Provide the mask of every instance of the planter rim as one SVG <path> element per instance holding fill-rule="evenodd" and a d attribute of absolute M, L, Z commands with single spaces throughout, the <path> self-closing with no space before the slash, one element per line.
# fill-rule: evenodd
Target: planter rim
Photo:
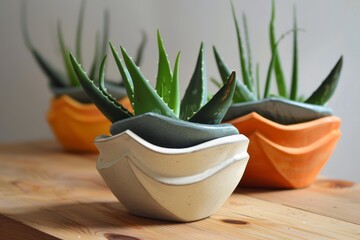
<path fill-rule="evenodd" d="M 226 114 L 223 121 L 229 121 L 235 118 L 243 116 L 252 112 L 256 112 L 266 118 L 278 123 L 287 125 L 305 122 L 327 116 L 331 116 L 333 114 L 331 109 L 329 107 L 299 102 L 294 101 L 275 97 L 269 97 L 269 98 L 248 102 L 232 104 Z"/>
<path fill-rule="evenodd" d="M 110 131 L 112 135 L 115 135 L 129 129 L 136 134 L 147 141 L 159 146 L 171 148 L 182 148 L 191 146 L 217 138 L 226 136 L 239 134 L 238 130 L 230 124 L 219 124 L 213 125 L 188 122 L 182 120 L 174 119 L 157 114 L 157 113 L 151 112 L 132 117 L 113 123 L 110 127 Z"/>
<path fill-rule="evenodd" d="M 214 139 L 198 144 L 189 147 L 179 148 L 170 148 L 159 146 L 147 141 L 130 130 L 125 130 L 124 132 L 111 136 L 101 135 L 96 138 L 94 142 L 96 144 L 112 144 L 117 141 L 118 138 L 123 138 L 125 134 L 127 136 L 146 148 L 157 153 L 163 154 L 172 155 L 182 154 L 190 152 L 199 151 L 203 149 L 214 147 L 227 144 L 238 141 L 243 141 L 248 139 L 247 137 L 241 134 L 233 135 L 226 136 Z"/>
<path fill-rule="evenodd" d="M 277 129 L 285 130 L 289 131 L 294 130 L 304 129 L 309 127 L 313 125 L 319 125 L 325 122 L 338 122 L 339 125 L 341 121 L 340 117 L 334 116 L 326 116 L 313 120 L 312 120 L 305 122 L 293 124 L 285 125 L 287 124 L 281 124 L 266 118 L 255 112 L 251 112 L 251 113 L 245 115 L 228 121 L 226 122 L 229 123 L 234 124 L 246 121 L 250 121 L 251 119 L 255 119 L 265 124 Z"/>

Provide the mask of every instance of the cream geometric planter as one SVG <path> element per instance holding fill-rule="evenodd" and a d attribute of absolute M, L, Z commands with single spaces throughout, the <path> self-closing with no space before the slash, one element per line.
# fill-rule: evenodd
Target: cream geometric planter
<path fill-rule="evenodd" d="M 186 222 L 202 219 L 212 215 L 226 201 L 238 184 L 243 174 L 249 158 L 247 151 L 249 140 L 243 135 L 232 135 L 215 139 L 193 146 L 185 148 L 169 148 L 161 147 L 151 144 L 129 130 L 113 136 L 101 136 L 96 139 L 95 143 L 100 153 L 97 163 L 97 169 L 109 188 L 118 199 L 131 213 L 142 216 L 166 220 Z"/>

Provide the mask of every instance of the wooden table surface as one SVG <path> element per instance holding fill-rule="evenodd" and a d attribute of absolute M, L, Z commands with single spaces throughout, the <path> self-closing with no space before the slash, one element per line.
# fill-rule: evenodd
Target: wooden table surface
<path fill-rule="evenodd" d="M 29 143 L 0 145 L 0 239 L 106 239 L 110 240 L 139 239 L 247 239 L 360 239 L 360 185 L 352 182 L 328 179 L 320 179 L 307 189 L 291 190 L 237 189 L 221 208 L 209 218 L 191 223 L 178 223 L 154 220 L 135 216 L 128 213 L 107 188 L 95 168 L 96 155 L 71 154 L 63 152 L 55 142 L 33 142 Z"/>

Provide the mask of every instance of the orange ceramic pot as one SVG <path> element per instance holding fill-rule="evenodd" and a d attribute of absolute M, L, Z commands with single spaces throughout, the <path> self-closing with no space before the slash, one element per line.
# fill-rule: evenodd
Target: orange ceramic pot
<path fill-rule="evenodd" d="M 83 104 L 64 94 L 63 96 L 52 99 L 50 108 L 47 114 L 47 118 L 48 122 L 51 127 L 53 132 L 57 139 L 66 151 L 77 152 L 98 152 L 93 142 L 98 135 L 109 134 L 109 129 L 111 122 L 103 116 L 103 115 L 94 104 Z M 118 101 L 123 105 L 128 107 L 131 106 L 127 97 Z"/>
<path fill-rule="evenodd" d="M 301 188 L 310 185 L 315 179 L 326 162 L 330 157 L 341 134 L 339 129 L 340 125 L 340 119 L 335 116 L 324 117 L 307 122 L 289 125 L 282 125 L 267 119 L 254 112 L 228 122 L 232 124 L 243 134 L 247 136 L 250 140 L 248 151 L 250 156 L 250 159 L 240 184 L 241 186 L 260 187 L 283 188 Z"/>

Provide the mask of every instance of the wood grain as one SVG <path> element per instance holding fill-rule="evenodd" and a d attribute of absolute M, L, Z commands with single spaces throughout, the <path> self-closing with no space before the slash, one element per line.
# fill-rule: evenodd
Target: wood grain
<path fill-rule="evenodd" d="M 34 142 L 30 143 L 0 145 L 0 225 L 1 231 L 0 239 L 8 239 L 20 232 L 31 232 L 40 239 L 109 239 L 215 239 L 359 239 L 360 234 L 359 217 L 359 184 L 329 180 L 320 180 L 307 189 L 281 191 L 256 189 L 237 189 L 224 205 L 211 217 L 203 220 L 189 223 L 178 223 L 154 220 L 135 216 L 128 213 L 107 188 L 95 169 L 96 155 L 69 154 L 61 151 L 60 147 L 54 142 Z"/>
<path fill-rule="evenodd" d="M 287 190 L 248 189 L 238 189 L 237 192 L 256 198 L 278 203 L 283 205 L 308 211 L 352 223 L 360 224 L 360 184 L 356 184 L 352 182 L 341 180 L 319 179 L 313 185 L 305 189 Z"/>
<path fill-rule="evenodd" d="M 14 220 L 2 215 L 0 215 L 0 239 L 22 240 L 26 239 L 27 240 L 40 240 L 38 239 L 47 240 L 57 240 L 60 238 L 57 238 L 30 227 L 20 222 Z"/>

